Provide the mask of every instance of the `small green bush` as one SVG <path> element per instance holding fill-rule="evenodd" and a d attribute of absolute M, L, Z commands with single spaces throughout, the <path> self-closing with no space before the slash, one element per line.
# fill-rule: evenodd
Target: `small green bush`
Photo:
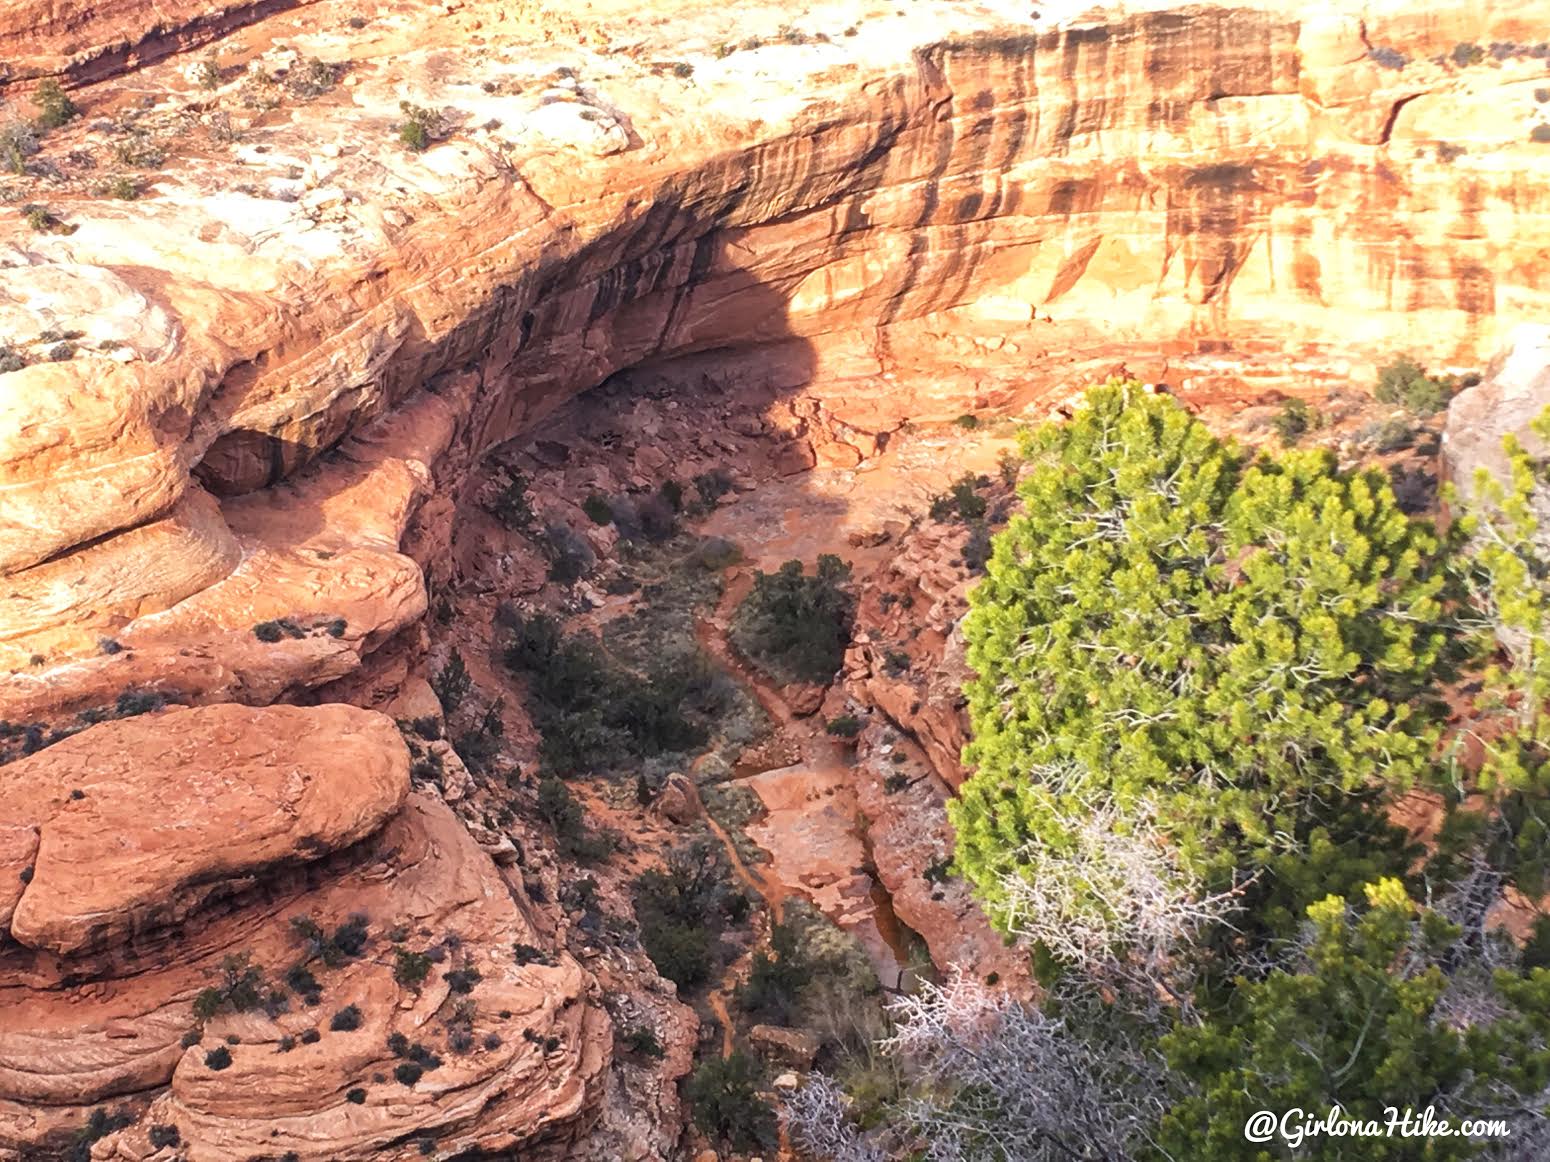
<path fill-rule="evenodd" d="M 447 662 L 432 678 L 430 684 L 442 705 L 444 711 L 449 714 L 456 711 L 472 688 L 473 682 L 459 651 L 455 647 L 451 652 Z"/>
<path fill-rule="evenodd" d="M 741 1151 L 773 1149 L 777 1144 L 776 1121 L 773 1111 L 758 1097 L 762 1082 L 755 1062 L 743 1053 L 737 1052 L 726 1058 L 713 1058 L 701 1064 L 685 1085 L 685 1094 L 692 1106 L 695 1124 L 708 1136 Z"/>
<path fill-rule="evenodd" d="M 358 1087 L 354 1087 L 347 1091 L 345 1097 L 348 1102 L 359 1105 L 365 1103 L 367 1095 L 365 1089 Z"/>
<path fill-rule="evenodd" d="M 178 1146 L 181 1140 L 180 1132 L 177 1126 L 172 1124 L 152 1124 L 148 1130 L 149 1141 L 153 1148 L 158 1149 L 172 1148 Z"/>
<path fill-rule="evenodd" d="M 395 950 L 394 978 L 397 983 L 406 987 L 417 988 L 424 982 L 428 975 L 432 965 L 431 959 L 423 953 L 400 948 Z"/>
<path fill-rule="evenodd" d="M 830 719 L 826 724 L 826 732 L 833 736 L 850 739 L 856 737 L 864 726 L 861 719 L 854 715 L 846 714 Z"/>
<path fill-rule="evenodd" d="M 1298 399 L 1289 399 L 1283 403 L 1281 409 L 1272 421 L 1272 425 L 1285 446 L 1292 446 L 1299 442 L 1303 435 L 1319 426 L 1320 416 L 1305 401 Z"/>
<path fill-rule="evenodd" d="M 786 561 L 776 573 L 755 572 L 753 588 L 735 612 L 730 639 L 739 650 L 782 681 L 827 682 L 839 668 L 850 637 L 855 602 L 848 588 L 850 566 L 832 554 L 822 554 L 813 575 L 805 575 L 800 560 Z"/>
<path fill-rule="evenodd" d="M 354 1031 L 359 1029 L 364 1021 L 358 1006 L 351 1004 L 336 1012 L 331 1019 L 329 1027 L 331 1031 L 336 1032 Z"/>
<path fill-rule="evenodd" d="M 1485 50 L 1478 44 L 1460 42 L 1450 52 L 1450 58 L 1454 65 L 1461 68 L 1481 63 L 1485 58 Z"/>
<path fill-rule="evenodd" d="M 954 422 L 957 427 L 966 430 L 973 430 L 978 428 L 979 424 L 978 417 L 972 414 L 963 414 L 956 418 Z"/>
<path fill-rule="evenodd" d="M 264 996 L 264 975 L 262 969 L 251 964 L 248 953 L 229 954 L 222 961 L 220 982 L 201 991 L 193 1002 L 194 1016 L 202 1022 L 225 1010 L 241 1012 L 259 1008 Z"/>
<path fill-rule="evenodd" d="M 220 1046 L 205 1053 L 204 1064 L 213 1071 L 220 1071 L 229 1067 L 232 1062 L 232 1056 L 228 1048 L 224 1046 Z"/>
<path fill-rule="evenodd" d="M 80 110 L 63 90 L 57 80 L 49 79 L 42 82 L 33 96 L 33 103 L 38 108 L 37 124 L 41 129 L 48 130 L 60 127 L 79 116 Z"/>
<path fill-rule="evenodd" d="M 716 842 L 703 837 L 670 851 L 661 869 L 649 869 L 636 879 L 635 908 L 643 946 L 661 974 L 685 989 L 693 989 L 708 980 L 714 963 L 720 920 L 727 891 L 726 874 Z"/>
<path fill-rule="evenodd" d="M 404 101 L 399 104 L 405 119 L 397 126 L 399 142 L 412 152 L 423 152 L 445 133 L 445 119 L 439 112 Z"/>
<path fill-rule="evenodd" d="M 607 498 L 598 493 L 592 493 L 587 496 L 582 505 L 583 511 L 593 523 L 601 526 L 609 524 L 613 521 L 612 508 Z"/>
<path fill-rule="evenodd" d="M 949 492 L 932 499 L 929 512 L 933 520 L 947 520 L 956 514 L 961 520 L 970 521 L 980 519 L 987 513 L 987 501 L 976 491 L 982 484 L 974 474 L 966 474 L 953 484 Z"/>
<path fill-rule="evenodd" d="M 629 1053 L 661 1059 L 665 1054 L 665 1050 L 654 1031 L 649 1026 L 638 1026 L 623 1032 L 621 1037 Z"/>
<path fill-rule="evenodd" d="M 1533 128 L 1530 133 L 1530 140 L 1535 143 L 1541 144 L 1550 143 L 1550 124 L 1540 123 Z"/>
<path fill-rule="evenodd" d="M 1375 396 L 1381 402 L 1397 404 L 1418 415 L 1430 415 L 1445 407 L 1457 385 L 1452 377 L 1437 378 L 1428 375 L 1420 365 L 1408 357 L 1401 357 L 1380 370 Z"/>

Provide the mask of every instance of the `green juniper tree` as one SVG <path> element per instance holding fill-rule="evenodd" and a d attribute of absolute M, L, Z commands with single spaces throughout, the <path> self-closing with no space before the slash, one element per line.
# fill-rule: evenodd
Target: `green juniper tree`
<path fill-rule="evenodd" d="M 973 738 L 964 755 L 975 771 L 950 809 L 958 837 L 957 861 L 1003 927 L 1030 844 L 1066 850 L 1075 838 L 1064 821 L 1095 794 L 1155 821 L 1184 869 L 1222 891 L 1282 853 L 1302 850 L 1321 836 L 1317 823 L 1329 804 L 1365 790 L 1379 775 L 1392 787 L 1415 780 L 1437 738 L 1437 720 L 1427 695 L 1444 655 L 1436 536 L 1400 511 L 1384 477 L 1372 472 L 1340 472 L 1326 453 L 1294 452 L 1256 461 L 1216 438 L 1169 397 L 1146 394 L 1133 382 L 1094 388 L 1072 421 L 1039 430 L 1024 449 L 1031 464 L 1018 489 L 1024 507 L 997 538 L 985 581 L 973 591 L 965 631 L 974 677 L 967 687 Z"/>

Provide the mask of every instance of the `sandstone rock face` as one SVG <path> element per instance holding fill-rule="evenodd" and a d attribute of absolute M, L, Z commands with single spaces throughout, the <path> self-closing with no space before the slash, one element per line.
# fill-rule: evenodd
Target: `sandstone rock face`
<path fill-rule="evenodd" d="M 1457 42 L 1532 46 L 1545 14 L 1534 5 L 1218 6 L 1100 10 L 1037 25 L 940 1 L 866 17 L 865 35 L 837 35 L 857 19 L 843 3 L 818 7 L 784 35 L 785 10 L 729 11 L 679 0 L 642 22 L 634 6 L 600 2 L 584 20 L 488 3 L 413 9 L 348 37 L 316 31 L 312 7 L 198 5 L 172 15 L 124 4 L 81 11 L 11 4 L 8 25 L 59 58 L 150 34 L 197 39 L 224 20 L 262 18 L 253 34 L 223 47 L 216 90 L 193 90 L 179 60 L 139 69 L 134 84 L 157 104 L 134 123 L 174 158 L 132 204 L 92 198 L 64 151 L 116 146 L 123 131 L 90 114 L 119 100 L 112 79 L 76 91 L 88 115 L 44 140 L 64 176 L 46 195 L 72 232 L 33 234 L 16 218 L 3 225 L 9 294 L 0 321 L 31 362 L 6 376 L 0 432 L 0 562 L 18 593 L 39 592 L 65 572 L 99 592 L 97 625 L 66 606 L 6 617 L 6 714 L 31 721 L 96 675 L 53 670 L 88 656 L 114 621 L 145 637 L 135 674 L 182 682 L 188 700 L 268 701 L 282 690 L 334 681 L 419 614 L 414 568 L 375 534 L 436 488 L 453 490 L 479 454 L 622 366 L 731 345 L 795 341 L 806 355 L 790 386 L 835 394 L 823 417 L 840 451 L 901 420 L 1078 381 L 1116 361 L 1184 383 L 1302 382 L 1357 372 L 1405 347 L 1437 364 L 1475 364 L 1512 323 L 1547 306 L 1537 258 L 1548 229 L 1527 192 L 1543 187 L 1546 148 L 1530 140 L 1543 61 L 1524 48 L 1462 66 L 1446 55 Z M 225 498 L 297 479 L 311 462 L 308 509 L 380 513 L 309 554 L 303 533 L 222 509 L 244 556 L 237 570 L 218 528 L 172 534 L 157 578 L 124 570 L 112 543 L 168 516 L 196 487 Z M 342 646 L 299 645 L 251 659 L 208 641 L 226 609 L 256 615 L 261 592 L 285 593 L 286 617 L 326 619 L 357 606 Z M 358 451 L 321 457 L 348 435 L 374 440 L 428 383 L 451 405 L 445 439 L 372 451 L 408 470 L 382 489 L 363 488 Z M 450 137 L 422 155 L 403 151 L 390 130 L 404 96 L 449 110 Z M 302 55 L 350 64 L 348 76 L 320 99 L 286 96 Z M 241 121 L 242 142 L 210 148 L 184 135 L 214 107 Z M 88 333 L 72 360 L 47 361 L 39 335 L 64 326 Z M 164 643 L 194 641 L 205 663 L 170 676 Z M 281 110 L 253 115 L 240 85 L 274 88 Z M 719 34 L 759 46 L 716 54 Z M 684 69 L 655 68 L 652 55 L 687 56 Z M 563 60 L 571 74 L 533 75 Z M 450 49 L 466 72 L 440 67 Z"/>
<path fill-rule="evenodd" d="M 1449 404 L 1442 442 L 1442 454 L 1446 473 L 1466 498 L 1475 494 L 1475 473 L 1483 468 L 1499 481 L 1510 480 L 1509 460 L 1501 442 L 1509 435 L 1516 437 L 1531 453 L 1542 456 L 1547 452 L 1543 441 L 1531 431 L 1531 425 L 1550 404 L 1550 327 L 1526 324 L 1515 331 L 1503 352 L 1493 361 L 1481 383 L 1460 392 Z M 1550 515 L 1550 511 L 1543 507 L 1547 499 L 1541 490 L 1534 498 L 1542 506 L 1537 515 L 1543 523 Z"/>
<path fill-rule="evenodd" d="M 512 949 L 543 944 L 494 866 L 443 802 L 408 791 L 408 753 L 390 720 L 349 706 L 248 708 L 226 705 L 184 709 L 96 726 L 4 768 L 0 856 L 11 939 L 0 952 L 0 1155 L 49 1149 L 79 1129 L 99 1102 L 140 1116 L 115 1136 L 115 1157 L 150 1158 L 149 1127 L 176 1126 L 188 1158 L 214 1161 L 289 1151 L 307 1159 L 415 1157 L 422 1137 L 449 1153 L 477 1149 L 558 1158 L 591 1115 L 590 1091 L 607 1063 L 611 1041 L 607 1016 L 591 1002 L 589 976 L 566 955 L 526 964 Z M 426 955 L 418 980 L 401 976 L 401 954 Z M 246 979 L 246 998 L 229 986 Z"/>
<path fill-rule="evenodd" d="M 66 956 L 119 942 L 162 918 L 177 917 L 202 898 L 258 873 L 319 858 L 373 834 L 399 809 L 409 788 L 408 755 L 395 727 L 381 715 L 347 706 L 249 709 L 229 705 L 171 711 L 99 726 L 0 769 L 0 829 L 13 834 L 32 830 L 38 837 L 27 883 L 11 878 L 0 890 L 20 896 L 11 907 L 10 937 L 26 946 Z"/>
<path fill-rule="evenodd" d="M 328 0 L 0 2 L 0 100 L 24 114 L 37 77 L 62 77 L 86 115 L 45 135 L 6 200 L 44 204 L 58 227 L 0 217 L 0 342 L 0 452 L 0 758 L 37 751 L 0 771 L 0 1153 L 58 1149 L 95 1109 L 124 1107 L 138 1120 L 96 1148 L 117 1158 L 151 1158 L 150 1125 L 177 1126 L 190 1158 L 390 1158 L 469 1151 L 537 1158 L 576 1156 L 609 1060 L 611 1037 L 590 976 L 534 921 L 511 843 L 479 842 L 448 806 L 472 785 L 460 767 L 441 792 L 405 793 L 403 744 L 386 720 L 341 706 L 261 708 L 327 696 L 393 706 L 423 653 L 428 575 L 446 577 L 452 518 L 492 449 L 618 370 L 737 348 L 781 406 L 740 422 L 780 438 L 783 470 L 863 465 L 902 423 L 1023 405 L 1117 367 L 1219 398 L 1360 377 L 1399 350 L 1459 371 L 1479 363 L 1514 323 L 1544 315 L 1548 146 L 1536 141 L 1547 3 L 1130 4 L 1029 16 L 1027 7 L 917 0 L 905 7 L 660 4 L 396 3 L 355 29 Z M 924 878 L 952 846 L 942 807 L 958 774 L 956 621 L 967 570 L 944 569 L 924 534 L 900 551 L 901 581 L 921 602 L 905 670 L 887 660 L 913 626 L 878 608 L 846 680 L 896 724 L 867 727 L 853 788 L 879 878 L 936 956 L 1027 983 L 959 885 Z M 444 134 L 424 153 L 398 143 L 402 101 L 442 113 Z M 292 917 L 335 934 L 365 916 L 362 950 L 323 957 Z M 187 704 L 137 722 L 102 722 L 126 696 Z M 417 985 L 398 978 L 399 952 L 440 956 Z M 251 967 L 264 983 L 256 1005 L 220 994 Z M 123 168 L 141 196 L 109 199 L 100 183 Z M 1458 43 L 1507 46 L 1462 65 L 1448 54 Z M 1508 400 L 1526 362 L 1487 381 Z M 641 478 L 663 466 L 644 449 L 632 467 Z M 309 89 L 310 59 L 339 67 Z"/>

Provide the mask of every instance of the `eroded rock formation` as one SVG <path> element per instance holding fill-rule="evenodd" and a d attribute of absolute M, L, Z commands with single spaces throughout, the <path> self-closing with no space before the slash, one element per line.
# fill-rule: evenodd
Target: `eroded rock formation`
<path fill-rule="evenodd" d="M 3 769 L 6 892 L 20 886 L 0 960 L 0 1150 L 68 1141 L 96 1103 L 142 1115 L 117 1149 L 126 1158 L 151 1155 L 150 1127 L 175 1126 L 189 1158 L 215 1160 L 294 1150 L 309 1157 L 374 1158 L 394 1142 L 420 1136 L 446 1150 L 562 1147 L 590 1117 L 588 1091 L 608 1061 L 608 1018 L 594 1005 L 587 974 L 566 956 L 525 964 L 512 949 L 540 942 L 511 890 L 444 803 L 409 791 L 409 755 L 392 722 L 370 711 L 332 704 L 315 708 L 218 706 L 170 711 L 97 726 Z M 417 982 L 401 969 L 400 954 L 430 953 Z M 424 1064 L 411 1084 L 395 1071 L 407 1062 Z"/>
<path fill-rule="evenodd" d="M 108 1101 L 145 1115 L 114 1140 L 120 1156 L 148 1156 L 151 1125 L 176 1125 L 195 1159 L 292 1150 L 306 1157 L 409 1156 L 421 1134 L 445 1149 L 566 1149 L 605 1073 L 608 1037 L 590 978 L 528 914 L 525 892 L 449 807 L 454 783 L 407 792 L 404 747 L 388 720 L 339 706 L 263 709 L 276 701 L 342 698 L 402 709 L 422 670 L 428 590 L 456 573 L 451 523 L 489 451 L 623 367 L 741 348 L 749 389 L 782 397 L 783 470 L 865 461 L 904 423 L 1022 404 L 1120 366 L 1216 398 L 1344 380 L 1403 349 L 1446 367 L 1478 365 L 1514 322 L 1544 313 L 1545 181 L 1546 4 L 1143 4 L 1077 13 L 920 0 L 903 9 L 830 0 L 801 8 L 598 0 L 585 14 L 539 4 L 395 2 L 358 19 L 346 3 L 48 4 L 0 2 L 0 97 L 24 110 L 37 77 L 61 77 L 86 114 L 24 149 L 6 200 L 38 207 L 0 225 L 0 607 L 0 788 L 1 893 L 0 1149 L 56 1140 Z M 956 621 L 967 573 L 944 576 L 930 529 L 907 544 L 899 576 L 929 616 L 913 667 L 899 672 L 869 639 L 850 658 L 850 687 L 920 741 L 909 762 L 939 772 L 891 792 L 893 728 L 869 727 L 855 794 L 871 825 L 872 859 L 907 924 L 997 949 L 967 901 L 920 874 L 949 842 L 940 807 L 957 775 Z M 319 1006 L 215 1012 L 189 1045 L 192 1002 L 238 953 L 273 977 L 295 962 L 294 914 L 330 931 L 362 911 L 372 950 L 320 974 Z M 418 992 L 394 980 L 396 930 L 480 973 L 477 1014 L 465 1021 L 439 967 Z M 448 1038 L 454 1019 L 474 1041 L 407 1085 L 386 1038 Z M 359 1028 L 302 1036 L 349 1003 L 360 1007 Z M 417 105 L 433 143 L 416 153 L 398 135 Z M 903 615 L 875 607 L 863 620 L 881 648 Z M 194 706 L 111 723 L 123 701 Z M 229 1066 L 206 1063 L 228 1037 Z"/>

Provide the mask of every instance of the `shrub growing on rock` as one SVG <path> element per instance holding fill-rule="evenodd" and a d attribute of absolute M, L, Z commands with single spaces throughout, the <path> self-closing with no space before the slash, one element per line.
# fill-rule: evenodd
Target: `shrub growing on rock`
<path fill-rule="evenodd" d="M 358 1006 L 351 1004 L 336 1012 L 331 1019 L 329 1027 L 332 1032 L 345 1032 L 358 1030 L 364 1021 Z"/>
<path fill-rule="evenodd" d="M 1416 415 L 1430 415 L 1443 409 L 1460 384 L 1454 377 L 1435 377 L 1430 375 L 1415 361 L 1407 357 L 1402 357 L 1381 369 L 1375 392 L 1376 398 L 1382 402 L 1401 405 Z"/>
<path fill-rule="evenodd" d="M 33 102 L 38 111 L 36 122 L 40 129 L 48 130 L 60 127 L 79 116 L 79 109 L 64 91 L 57 80 L 51 78 L 41 82 L 33 96 Z"/>
<path fill-rule="evenodd" d="M 822 554 L 812 575 L 805 575 L 800 560 L 786 561 L 776 573 L 755 572 L 753 588 L 735 612 L 730 639 L 739 650 L 782 681 L 828 682 L 839 667 L 849 640 L 855 604 L 848 586 L 850 566 L 833 554 Z"/>
<path fill-rule="evenodd" d="M 714 963 L 714 952 L 720 926 L 721 904 L 726 892 L 726 875 L 715 841 L 702 837 L 669 852 L 663 868 L 645 871 L 636 881 L 635 908 L 643 945 L 661 974 L 688 990 L 706 981 Z"/>
<path fill-rule="evenodd" d="M 737 1052 L 726 1058 L 713 1058 L 702 1063 L 684 1085 L 685 1095 L 692 1106 L 695 1123 L 706 1135 L 739 1151 L 774 1149 L 777 1139 L 774 1113 L 759 1097 L 762 1082 L 757 1064 L 745 1054 Z"/>

